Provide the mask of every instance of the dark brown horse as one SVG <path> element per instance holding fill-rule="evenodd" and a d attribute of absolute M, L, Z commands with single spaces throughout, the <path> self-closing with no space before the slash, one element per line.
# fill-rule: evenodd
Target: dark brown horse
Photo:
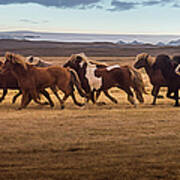
<path fill-rule="evenodd" d="M 166 81 L 169 88 L 169 92 L 174 92 L 175 102 L 175 106 L 179 106 L 178 97 L 178 91 L 180 88 L 180 76 L 177 74 L 176 74 L 175 70 L 178 66 L 179 65 L 177 61 L 172 61 L 169 56 L 165 55 L 160 55 L 156 57 L 156 60 L 154 64 L 153 65 L 153 69 L 155 70 L 159 70 L 161 71 L 163 76 Z"/>
<path fill-rule="evenodd" d="M 157 104 L 156 103 L 156 99 L 159 98 L 163 98 L 163 96 L 158 96 L 158 94 L 161 86 L 162 87 L 168 87 L 168 84 L 166 80 L 162 74 L 161 70 L 160 69 L 156 69 L 152 68 L 154 64 L 156 61 L 156 57 L 152 57 L 152 56 L 146 53 L 142 53 L 137 55 L 135 60 L 134 67 L 137 69 L 144 68 L 149 77 L 150 81 L 153 86 L 152 92 L 151 93 L 154 97 L 152 104 L 153 105 Z M 172 98 L 170 95 L 170 90 L 168 90 L 167 97 Z"/>
<path fill-rule="evenodd" d="M 74 93 L 74 89 L 73 87 L 75 84 L 77 88 L 81 95 L 85 97 L 86 96 L 82 90 L 79 82 L 77 78 L 78 78 L 75 72 L 69 70 L 69 69 L 58 66 L 52 66 L 43 68 L 37 67 L 30 65 L 25 62 L 25 57 L 24 57 L 20 55 L 8 52 L 7 52 L 5 56 L 6 62 L 5 60 L 5 64 L 3 67 L 4 71 L 8 70 L 12 71 L 11 72 L 17 80 L 18 84 L 21 89 L 23 95 L 21 103 L 20 109 L 24 108 L 30 103 L 31 99 L 40 104 L 42 104 L 39 100 L 39 93 L 46 88 L 51 88 L 51 89 L 59 101 L 63 110 L 64 106 L 64 103 L 66 99 L 70 96 L 71 96 L 75 104 L 79 106 L 80 106 L 84 105 L 80 103 L 76 100 Z M 64 97 L 62 101 L 57 92 L 57 88 L 64 92 Z"/>
<path fill-rule="evenodd" d="M 144 84 L 141 77 L 139 73 L 138 73 L 128 66 L 121 66 L 117 65 L 107 66 L 107 65 L 103 63 L 97 63 L 94 61 L 88 59 L 85 55 L 86 54 L 80 53 L 82 54 L 73 54 L 70 58 L 64 65 L 64 67 L 70 67 L 74 69 L 77 73 L 78 74 L 81 81 L 81 84 L 86 93 L 90 95 L 89 96 L 93 103 L 95 103 L 94 96 L 94 92 L 96 91 L 97 92 L 96 97 L 96 102 L 101 92 L 103 91 L 104 93 L 112 102 L 117 103 L 117 100 L 108 93 L 108 90 L 113 87 L 117 87 L 123 90 L 127 93 L 129 102 L 132 104 L 135 104 L 134 96 L 132 90 L 131 92 L 131 87 L 133 88 L 136 94 L 138 100 L 143 104 L 144 100 L 142 94 L 144 91 Z"/>

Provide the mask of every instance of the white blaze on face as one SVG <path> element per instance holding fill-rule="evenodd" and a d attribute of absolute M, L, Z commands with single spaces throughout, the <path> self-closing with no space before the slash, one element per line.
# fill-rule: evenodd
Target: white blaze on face
<path fill-rule="evenodd" d="M 95 73 L 96 68 L 97 70 L 96 65 L 90 65 L 88 64 L 86 71 L 85 77 L 87 78 L 90 86 L 91 90 L 95 89 L 97 90 L 101 87 L 102 83 L 102 79 L 101 77 L 97 77 L 96 78 Z"/>
<path fill-rule="evenodd" d="M 82 60 L 79 64 L 81 68 L 83 67 L 84 63 Z"/>
<path fill-rule="evenodd" d="M 109 66 L 105 69 L 107 69 L 107 71 L 109 71 L 115 68 L 120 68 L 120 65 L 116 64 L 114 65 Z"/>
<path fill-rule="evenodd" d="M 176 67 L 175 72 L 176 74 L 180 76 L 180 64 Z"/>

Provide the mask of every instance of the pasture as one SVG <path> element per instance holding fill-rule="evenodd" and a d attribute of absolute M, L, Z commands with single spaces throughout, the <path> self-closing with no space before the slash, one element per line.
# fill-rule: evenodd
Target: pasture
<path fill-rule="evenodd" d="M 149 94 L 145 96 L 145 103 L 137 106 L 136 108 L 128 103 L 125 93 L 121 90 L 114 88 L 110 90 L 111 94 L 118 99 L 119 104 L 114 104 L 107 99 L 104 95 L 100 96 L 99 101 L 105 101 L 107 104 L 103 106 L 98 106 L 91 103 L 82 108 L 75 106 L 70 98 L 66 101 L 64 110 L 60 110 L 59 104 L 53 95 L 52 96 L 56 106 L 52 109 L 47 106 L 42 106 L 32 103 L 25 110 L 17 111 L 20 103 L 20 97 L 14 106 L 11 103 L 12 97 L 17 91 L 10 90 L 5 100 L 0 105 L 0 179 L 25 179 L 52 180 L 50 179 L 75 180 L 86 179 L 91 180 L 148 179 L 146 180 L 163 179 L 171 180 L 180 178 L 180 108 L 173 107 L 174 101 L 167 99 L 158 99 L 156 107 L 151 105 L 153 97 L 150 94 L 151 87 L 146 74 L 142 71 Z M 93 59 L 105 61 L 109 64 L 119 63 L 120 64 L 131 64 L 134 58 L 106 57 L 93 58 Z M 45 60 L 63 64 L 67 58 L 59 57 L 46 57 Z M 167 88 L 162 88 L 160 93 L 165 95 Z M 78 96 L 78 101 L 83 101 L 82 97 Z"/>

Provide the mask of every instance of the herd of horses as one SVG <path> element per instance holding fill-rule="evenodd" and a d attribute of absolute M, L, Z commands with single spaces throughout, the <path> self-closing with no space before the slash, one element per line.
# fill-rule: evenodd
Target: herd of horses
<path fill-rule="evenodd" d="M 3 101 L 9 89 L 16 89 L 20 91 L 13 97 L 12 101 L 14 104 L 18 96 L 22 95 L 20 109 L 26 108 L 29 103 L 33 100 L 40 105 L 49 105 L 53 108 L 54 104 L 49 93 L 46 88 L 50 88 L 60 104 L 61 109 L 65 108 L 64 104 L 70 95 L 72 99 L 77 106 L 81 106 L 90 101 L 94 104 L 98 103 L 98 99 L 101 93 L 101 92 L 114 103 L 118 103 L 116 99 L 107 91 L 113 87 L 121 88 L 127 95 L 127 99 L 131 104 L 136 105 L 135 96 L 140 103 L 144 102 L 143 94 L 147 94 L 141 73 L 135 69 L 144 68 L 149 77 L 150 81 L 153 86 L 152 93 L 151 93 L 154 97 L 152 104 L 155 105 L 157 98 L 162 98 L 159 94 L 160 87 L 168 87 L 167 97 L 175 100 L 175 106 L 179 106 L 178 99 L 178 90 L 180 87 L 180 56 L 176 56 L 172 58 L 166 55 L 161 55 L 154 57 L 146 53 L 137 54 L 133 67 L 126 65 L 122 66 L 118 65 L 108 65 L 105 63 L 101 63 L 90 59 L 83 53 L 77 54 L 73 54 L 68 59 L 63 66 L 57 64 L 49 63 L 37 57 L 32 56 L 26 57 L 8 51 L 5 55 L 5 60 L 0 62 L 0 88 L 4 90 L 1 99 L 0 97 L 0 102 Z M 85 102 L 81 103 L 77 101 L 76 97 L 75 88 L 81 97 L 85 98 Z M 47 102 L 42 102 L 40 97 L 41 93 L 47 100 Z M 62 91 L 64 95 L 62 99 L 58 94 L 58 90 Z"/>

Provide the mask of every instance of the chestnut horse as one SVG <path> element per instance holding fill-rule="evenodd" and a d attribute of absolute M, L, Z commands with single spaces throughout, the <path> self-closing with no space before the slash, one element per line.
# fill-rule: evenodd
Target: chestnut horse
<path fill-rule="evenodd" d="M 74 72 L 69 70 L 69 69 L 58 66 L 51 66 L 42 68 L 40 67 L 36 67 L 25 62 L 26 58 L 18 54 L 7 52 L 5 56 L 6 62 L 5 60 L 5 64 L 3 68 L 5 70 L 10 70 L 11 72 L 17 80 L 18 84 L 22 91 L 23 96 L 22 98 L 21 105 L 19 109 L 26 108 L 26 106 L 30 103 L 31 99 L 40 104 L 42 104 L 39 100 L 39 92 L 49 87 L 53 92 L 59 101 L 61 105 L 61 109 L 63 109 L 65 100 L 70 96 L 71 96 L 75 104 L 79 106 L 80 106 L 84 105 L 80 103 L 76 100 L 74 93 L 74 87 L 73 87 L 75 84 L 81 96 L 85 97 L 86 96 L 84 92 L 82 90 L 77 76 Z M 57 88 L 64 92 L 64 94 L 65 94 L 63 99 L 60 98 L 57 92 Z"/>
<path fill-rule="evenodd" d="M 8 89 L 16 90 L 20 90 L 19 91 L 13 98 L 12 103 L 15 103 L 16 100 L 22 93 L 18 85 L 18 81 L 17 80 L 10 71 L 11 70 L 7 70 L 3 72 L 0 72 L 0 88 L 3 89 L 3 94 L 1 98 L 0 97 L 0 102 L 2 102 L 5 98 L 5 97 L 7 94 L 8 93 Z M 42 90 L 41 93 L 46 97 L 49 102 L 50 106 L 53 107 L 54 105 L 53 101 L 51 99 L 48 92 L 46 90 Z M 0 69 L 1 71 L 4 65 L 4 63 L 2 62 L 0 62 Z M 45 105 L 48 103 L 44 103 Z"/>
<path fill-rule="evenodd" d="M 140 74 L 128 66 L 121 66 L 117 65 L 109 66 L 103 63 L 98 63 L 94 61 L 90 60 L 86 57 L 84 53 L 80 53 L 82 54 L 73 54 L 69 59 L 64 65 L 64 67 L 69 67 L 74 69 L 77 73 L 81 82 L 82 87 L 89 96 L 89 100 L 90 98 L 94 104 L 95 102 L 94 97 L 94 93 L 96 90 L 96 102 L 101 92 L 103 91 L 104 93 L 112 102 L 117 103 L 117 100 L 108 93 L 108 89 L 112 88 L 113 87 L 117 87 L 123 90 L 127 93 L 128 97 L 128 101 L 132 104 L 135 104 L 134 96 L 132 90 L 131 92 L 131 87 L 133 88 L 136 94 L 138 100 L 142 103 L 145 102 L 143 98 L 142 93 L 145 92 L 144 88 L 144 84 L 143 82 Z"/>
<path fill-rule="evenodd" d="M 168 87 L 168 84 L 165 78 L 164 78 L 160 69 L 153 69 L 153 66 L 156 61 L 156 57 L 152 57 L 152 56 L 146 53 L 142 53 L 137 55 L 134 63 L 134 67 L 137 69 L 144 68 L 146 72 L 149 77 L 150 81 L 153 86 L 153 88 L 151 92 L 152 96 L 154 96 L 154 98 L 152 104 L 153 105 L 157 104 L 156 103 L 156 99 L 159 98 L 163 98 L 163 96 L 158 96 L 158 94 L 161 86 L 162 87 Z M 166 97 L 173 98 L 170 94 L 171 93 L 169 89 Z"/>

